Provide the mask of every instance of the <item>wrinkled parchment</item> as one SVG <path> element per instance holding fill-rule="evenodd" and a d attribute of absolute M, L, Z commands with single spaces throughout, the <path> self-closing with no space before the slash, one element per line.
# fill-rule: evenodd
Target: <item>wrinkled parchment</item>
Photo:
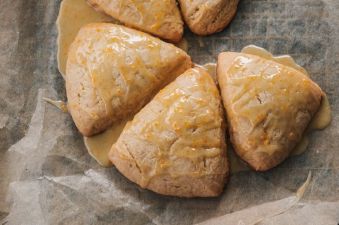
<path fill-rule="evenodd" d="M 66 100 L 63 80 L 57 69 L 56 54 L 56 42 L 57 34 L 55 22 L 61 0 L 0 0 L 0 68 L 1 74 L 0 87 L 0 222 L 9 225 L 72 224 L 189 224 L 197 223 L 214 224 L 253 224 L 258 218 L 270 215 L 274 210 L 282 207 L 293 198 L 294 193 L 307 177 L 308 172 L 312 171 L 313 179 L 301 203 L 284 214 L 264 220 L 261 224 L 339 224 L 339 48 L 339 0 L 241 0 L 237 16 L 230 26 L 223 32 L 209 37 L 198 38 L 187 31 L 185 36 L 189 43 L 189 52 L 195 62 L 201 64 L 214 61 L 218 52 L 229 50 L 240 51 L 244 45 L 253 44 L 266 48 L 275 54 L 291 54 L 297 62 L 306 68 L 314 80 L 327 92 L 333 111 L 332 125 L 323 131 L 314 132 L 307 152 L 300 156 L 290 158 L 280 166 L 268 172 L 258 173 L 247 171 L 234 174 L 221 197 L 204 199 L 183 199 L 161 196 L 146 190 L 142 190 L 119 174 L 115 168 L 105 169 L 100 167 L 87 153 L 81 137 L 75 128 L 69 115 L 44 102 L 43 97 Z"/>

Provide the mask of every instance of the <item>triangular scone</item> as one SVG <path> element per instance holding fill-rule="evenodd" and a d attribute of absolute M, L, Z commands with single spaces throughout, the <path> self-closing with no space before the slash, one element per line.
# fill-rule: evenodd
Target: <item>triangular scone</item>
<path fill-rule="evenodd" d="M 290 153 L 301 139 L 306 128 L 313 116 L 319 109 L 323 91 L 303 73 L 290 67 L 253 55 L 230 52 L 220 53 L 218 59 L 217 74 L 230 131 L 231 140 L 237 154 L 253 168 L 259 171 L 264 171 L 276 166 L 284 160 Z"/>
<path fill-rule="evenodd" d="M 143 187 L 164 195 L 187 197 L 198 197 L 217 196 L 222 192 L 229 170 L 226 155 L 226 149 L 224 131 L 224 124 L 221 100 L 216 85 L 207 72 L 199 69 L 190 69 L 180 76 L 173 82 L 158 93 L 152 101 L 143 108 L 125 128 L 118 140 L 113 146 L 110 152 L 109 157 L 119 171 L 129 179 Z"/>
<path fill-rule="evenodd" d="M 184 0 L 179 0 L 181 10 L 185 21 L 188 25 L 191 31 L 199 35 L 207 35 L 215 33 L 220 31 L 224 29 L 231 21 L 237 11 L 237 7 L 239 0 Z"/>
<path fill-rule="evenodd" d="M 189 68 L 191 68 L 191 59 L 185 52 L 171 44 L 166 43 L 145 33 L 121 26 L 107 23 L 94 23 L 82 27 L 70 48 L 66 68 L 66 87 L 68 102 L 68 107 L 75 123 L 82 134 L 86 136 L 91 136 L 104 130 L 114 122 L 122 119 L 137 112 L 144 105 L 163 87 Z"/>
<path fill-rule="evenodd" d="M 102 11 L 125 24 L 126 25 L 152 34 L 166 40 L 177 43 L 182 39 L 183 31 L 183 22 L 175 0 L 105 0 L 86 0 L 93 8 Z"/>

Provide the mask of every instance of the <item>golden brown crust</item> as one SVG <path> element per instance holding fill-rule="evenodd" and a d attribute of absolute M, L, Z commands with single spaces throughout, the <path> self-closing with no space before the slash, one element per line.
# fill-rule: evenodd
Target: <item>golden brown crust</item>
<path fill-rule="evenodd" d="M 130 27 L 147 32 L 166 40 L 175 43 L 179 42 L 182 38 L 183 34 L 183 22 L 175 0 L 161 0 L 163 1 L 153 0 L 144 1 L 136 0 L 86 0 L 90 5 L 97 10 L 102 11 Z"/>
<path fill-rule="evenodd" d="M 299 71 L 270 60 L 264 59 L 258 56 L 231 52 L 228 52 L 219 54 L 217 73 L 222 95 L 224 106 L 226 110 L 231 140 L 234 146 L 236 153 L 254 169 L 258 171 L 264 171 L 276 166 L 286 159 L 295 146 L 301 139 L 305 130 L 312 118 L 319 108 L 322 96 L 322 92 L 318 85 L 317 85 L 305 75 Z"/>
<path fill-rule="evenodd" d="M 118 140 L 113 146 L 110 152 L 109 157 L 119 171 L 129 179 L 143 187 L 161 194 L 184 197 L 201 197 L 216 196 L 221 193 L 229 173 L 228 163 L 226 154 L 225 133 L 225 124 L 223 118 L 221 100 L 217 88 L 212 79 L 204 70 L 196 69 L 190 69 L 180 76 L 173 82 L 158 93 L 150 103 L 143 108 L 125 128 Z"/>
<path fill-rule="evenodd" d="M 239 0 L 211 0 L 207 1 L 203 0 L 179 0 L 181 10 L 185 21 L 188 25 L 191 31 L 199 35 L 209 35 L 223 30 L 231 21 L 236 13 Z"/>
<path fill-rule="evenodd" d="M 153 191 L 160 194 L 165 195 L 181 197 L 214 197 L 218 196 L 223 192 L 224 186 L 229 175 L 227 171 L 227 174 L 217 174 L 207 175 L 202 177 L 180 176 L 175 177 L 175 179 L 171 176 L 167 174 L 162 174 L 153 179 L 151 179 L 147 185 L 143 187 Z M 134 182 L 140 185 L 142 182 L 141 178 L 143 176 L 135 161 L 130 159 L 124 159 L 111 154 L 111 159 L 115 166 L 125 177 Z"/>
<path fill-rule="evenodd" d="M 171 44 L 166 43 L 145 33 L 117 25 L 105 23 L 95 23 L 84 26 L 79 32 L 69 51 L 66 72 L 66 87 L 68 102 L 68 107 L 75 123 L 81 133 L 86 136 L 90 136 L 103 131 L 110 126 L 116 121 L 135 113 L 144 105 L 165 85 L 173 80 L 187 69 L 191 67 L 191 61 L 189 56 L 185 52 Z"/>

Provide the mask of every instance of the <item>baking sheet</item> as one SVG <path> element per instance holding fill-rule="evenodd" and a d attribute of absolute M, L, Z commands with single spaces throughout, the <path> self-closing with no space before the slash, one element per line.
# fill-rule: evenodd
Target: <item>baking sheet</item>
<path fill-rule="evenodd" d="M 254 44 L 265 48 L 276 54 L 291 54 L 297 62 L 306 68 L 312 77 L 323 89 L 327 94 L 333 110 L 333 120 L 330 126 L 323 131 L 314 132 L 307 152 L 300 156 L 290 158 L 276 169 L 263 173 L 247 171 L 234 174 L 221 197 L 204 199 L 183 199 L 161 196 L 146 190 L 142 190 L 126 179 L 114 168 L 106 169 L 101 167 L 88 155 L 83 143 L 69 115 L 44 102 L 43 97 L 66 100 L 63 80 L 57 69 L 56 52 L 56 44 L 57 32 L 55 23 L 61 1 L 37 0 L 0 0 L 0 66 L 1 72 L 0 87 L 0 222 L 8 224 L 38 225 L 43 224 L 192 224 L 196 223 L 215 224 L 251 224 L 275 207 L 279 208 L 292 198 L 296 190 L 305 180 L 309 171 L 313 173 L 313 179 L 301 203 L 285 214 L 264 220 L 261 224 L 337 224 L 339 220 L 339 78 L 339 43 L 338 39 L 339 21 L 339 0 L 241 0 L 238 13 L 229 27 L 221 33 L 200 39 L 186 30 L 185 37 L 189 44 L 189 52 L 195 63 L 203 64 L 209 62 L 214 62 L 218 52 L 229 50 L 240 51 L 245 45 Z"/>

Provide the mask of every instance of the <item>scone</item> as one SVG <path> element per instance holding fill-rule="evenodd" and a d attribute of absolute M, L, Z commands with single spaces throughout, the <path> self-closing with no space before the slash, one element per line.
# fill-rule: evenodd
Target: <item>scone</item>
<path fill-rule="evenodd" d="M 191 31 L 199 35 L 209 35 L 220 31 L 224 29 L 230 22 L 236 13 L 239 0 L 179 0 L 181 11 L 185 21 L 188 25 Z"/>
<path fill-rule="evenodd" d="M 222 95 L 224 106 L 226 110 L 231 140 L 237 154 L 253 168 L 258 171 L 264 171 L 276 166 L 289 156 L 290 153 L 301 139 L 310 121 L 319 108 L 323 94 L 319 86 L 306 76 L 305 74 L 298 70 L 258 56 L 247 54 L 230 52 L 220 53 L 218 58 L 217 75 Z"/>
<path fill-rule="evenodd" d="M 145 0 L 147 1 L 139 0 L 86 0 L 90 5 L 97 10 L 102 11 L 125 24 L 126 25 L 152 34 L 168 41 L 175 43 L 179 42 L 182 38 L 183 32 L 183 22 L 175 0 Z"/>
<path fill-rule="evenodd" d="M 68 107 L 75 123 L 81 133 L 86 136 L 91 136 L 104 130 L 115 122 L 137 112 L 164 86 L 175 79 L 179 75 L 189 68 L 191 68 L 191 59 L 185 52 L 171 44 L 166 43 L 145 33 L 121 26 L 107 23 L 94 23 L 82 27 L 71 46 L 68 55 L 66 70 L 66 87 L 68 102 Z"/>
<path fill-rule="evenodd" d="M 226 156 L 226 151 L 223 114 L 220 96 L 213 80 L 206 71 L 199 69 L 190 69 L 158 93 L 151 102 L 144 107 L 124 129 L 121 135 L 110 151 L 109 157 L 118 170 L 129 179 L 142 187 L 161 194 L 184 197 L 199 197 L 218 196 L 222 191 L 229 172 L 228 163 Z"/>

